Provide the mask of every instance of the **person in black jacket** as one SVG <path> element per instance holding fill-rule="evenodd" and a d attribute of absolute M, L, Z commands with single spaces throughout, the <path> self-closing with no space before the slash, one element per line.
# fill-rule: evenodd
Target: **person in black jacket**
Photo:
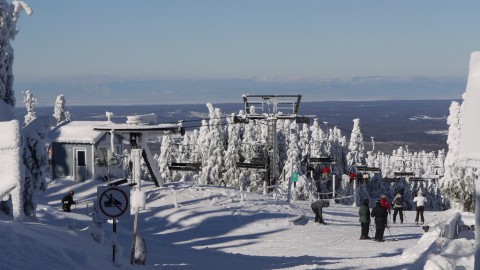
<path fill-rule="evenodd" d="M 375 225 L 376 229 L 375 236 L 374 240 L 380 242 L 384 242 L 384 241 L 383 237 L 385 228 L 389 225 L 387 224 L 388 218 L 388 211 L 383 207 L 381 205 L 380 201 L 378 200 L 374 209 L 372 209 L 371 216 L 375 218 Z"/>
<path fill-rule="evenodd" d="M 361 235 L 360 240 L 371 239 L 368 235 L 369 231 L 370 221 L 370 216 L 369 201 L 368 199 L 364 199 L 360 208 L 359 209 L 359 220 L 361 224 Z"/>
<path fill-rule="evenodd" d="M 315 222 L 318 222 L 325 225 L 325 223 L 322 216 L 322 211 L 323 207 L 329 207 L 329 202 L 325 200 L 320 200 L 313 202 L 311 205 L 312 210 L 315 214 Z"/>
<path fill-rule="evenodd" d="M 62 202 L 62 208 L 64 212 L 71 212 L 71 205 L 76 203 L 73 199 L 74 191 L 72 190 L 73 191 L 68 191 L 70 192 L 66 195 L 64 197 L 61 202 Z"/>

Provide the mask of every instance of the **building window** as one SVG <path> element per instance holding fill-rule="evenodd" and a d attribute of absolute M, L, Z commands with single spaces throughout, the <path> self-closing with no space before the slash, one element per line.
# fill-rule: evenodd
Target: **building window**
<path fill-rule="evenodd" d="M 86 166 L 86 154 L 84 150 L 77 150 L 77 166 Z"/>

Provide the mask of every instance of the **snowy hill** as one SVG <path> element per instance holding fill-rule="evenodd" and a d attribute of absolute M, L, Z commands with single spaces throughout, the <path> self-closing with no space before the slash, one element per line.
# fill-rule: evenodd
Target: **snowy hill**
<path fill-rule="evenodd" d="M 395 269 L 421 269 L 426 263 L 429 253 L 435 253 L 436 245 L 432 244 L 439 232 L 434 229 L 424 234 L 421 228 L 413 224 L 414 211 L 406 211 L 406 223 L 393 225 L 385 232 L 386 242 L 382 243 L 366 240 L 359 240 L 360 232 L 357 207 L 334 204 L 324 210 L 324 218 L 328 224 L 324 226 L 313 222 L 313 215 L 308 201 L 294 201 L 289 205 L 282 199 L 276 199 L 255 193 L 247 193 L 244 201 L 238 190 L 215 187 L 199 187 L 175 183 L 163 188 L 157 188 L 147 181 L 142 188 L 147 194 L 146 209 L 140 212 L 138 231 L 146 240 L 148 254 L 145 268 L 150 269 L 384 269 L 388 267 Z M 4 233 L 4 240 L 0 242 L 0 269 L 135 269 L 139 267 L 130 265 L 130 257 L 133 223 L 133 216 L 117 223 L 117 241 L 122 251 L 117 254 L 116 264 L 112 263 L 112 224 L 103 224 L 104 243 L 96 243 L 91 236 L 94 225 L 90 216 L 93 202 L 96 197 L 96 187 L 100 182 L 91 181 L 78 183 L 67 180 L 55 180 L 40 199 L 36 219 L 22 223 L 14 222 L 5 215 L 0 216 L 0 228 Z M 60 212 L 60 199 L 71 189 L 75 190 L 75 200 L 79 203 L 70 213 Z M 442 223 L 452 215 L 452 211 L 436 212 L 426 211 L 426 222 Z M 468 253 L 469 249 L 464 247 L 456 250 L 454 254 Z M 291 221 L 302 215 L 306 216 L 295 224 Z M 466 263 L 473 261 L 471 253 Z M 394 238 L 399 241 L 387 241 Z"/>

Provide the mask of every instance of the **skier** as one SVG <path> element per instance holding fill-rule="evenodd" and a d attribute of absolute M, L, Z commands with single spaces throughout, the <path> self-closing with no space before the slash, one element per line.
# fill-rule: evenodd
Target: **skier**
<path fill-rule="evenodd" d="M 393 222 L 394 223 L 396 223 L 396 218 L 397 214 L 399 214 L 401 223 L 403 223 L 403 208 L 404 200 L 399 190 L 397 193 L 392 203 L 394 205 Z"/>
<path fill-rule="evenodd" d="M 68 194 L 64 196 L 61 202 L 62 202 L 62 208 L 64 212 L 71 212 L 71 205 L 73 204 L 77 204 L 73 199 L 74 191 L 72 190 L 68 192 Z"/>
<path fill-rule="evenodd" d="M 322 176 L 323 180 L 327 179 L 329 174 L 330 174 L 331 171 L 329 167 L 328 166 L 324 166 L 322 169 Z"/>
<path fill-rule="evenodd" d="M 324 225 L 326 224 L 323 219 L 322 215 L 322 211 L 323 207 L 329 207 L 329 201 L 325 200 L 319 200 L 312 203 L 311 206 L 312 211 L 315 213 L 315 222 L 319 222 L 319 224 L 323 224 Z"/>
<path fill-rule="evenodd" d="M 389 225 L 387 223 L 388 217 L 388 213 L 386 209 L 381 206 L 380 200 L 379 200 L 377 201 L 376 202 L 376 207 L 372 209 L 371 213 L 371 217 L 375 217 L 375 226 L 376 230 L 375 234 L 374 241 L 383 242 L 385 242 L 384 241 L 383 237 L 385 228 Z"/>
<path fill-rule="evenodd" d="M 387 200 L 386 197 L 386 195 L 382 195 L 380 202 L 381 202 L 381 206 L 385 208 L 388 212 L 390 216 L 391 213 L 391 209 L 390 205 Z"/>
<path fill-rule="evenodd" d="M 356 173 L 353 171 L 351 171 L 349 175 L 349 180 L 351 185 L 353 182 L 357 177 Z"/>
<path fill-rule="evenodd" d="M 413 202 L 416 202 L 416 215 L 415 222 L 417 226 L 418 224 L 419 218 L 419 214 L 421 218 L 421 223 L 423 226 L 424 222 L 424 213 L 425 203 L 427 200 L 423 195 L 421 189 L 420 191 L 419 189 L 418 194 L 413 200 Z"/>
<path fill-rule="evenodd" d="M 368 199 L 364 199 L 360 208 L 359 209 L 359 215 L 360 219 L 359 220 L 361 224 L 361 235 L 360 240 L 371 239 L 368 235 L 369 231 L 370 221 L 370 216 L 369 201 Z"/>

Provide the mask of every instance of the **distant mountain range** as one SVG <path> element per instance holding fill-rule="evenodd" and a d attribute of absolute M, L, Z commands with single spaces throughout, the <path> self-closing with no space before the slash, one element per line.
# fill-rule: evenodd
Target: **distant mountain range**
<path fill-rule="evenodd" d="M 69 105 L 122 105 L 145 104 L 202 104 L 207 102 L 218 103 L 231 103 L 241 102 L 241 94 L 301 94 L 304 101 L 321 101 L 384 100 L 441 99 L 458 99 L 465 90 L 466 84 L 466 78 L 445 77 L 392 77 L 371 76 L 363 77 L 324 80 L 303 78 L 282 79 L 269 77 L 265 77 L 245 79 L 211 79 L 179 80 L 155 79 L 150 80 L 102 78 L 80 78 L 66 81 L 42 82 L 15 82 L 16 96 L 18 101 L 24 100 L 21 92 L 29 89 L 38 99 L 40 106 L 53 106 L 56 96 L 64 94 Z"/>

